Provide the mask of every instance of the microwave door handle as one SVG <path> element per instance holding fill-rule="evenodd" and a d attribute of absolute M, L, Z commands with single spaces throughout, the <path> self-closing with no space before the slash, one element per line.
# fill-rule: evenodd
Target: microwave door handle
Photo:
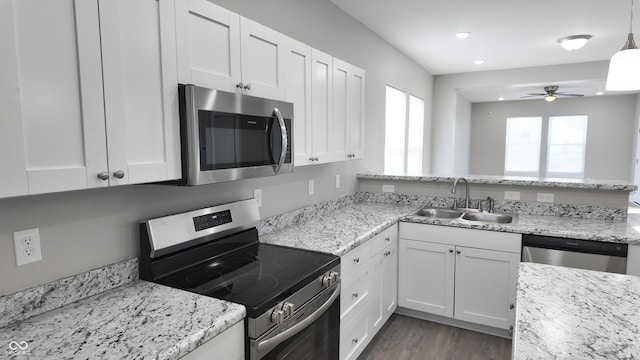
<path fill-rule="evenodd" d="M 277 174 L 279 174 L 281 168 L 284 163 L 286 156 L 288 145 L 287 134 L 285 122 L 283 118 L 281 113 L 278 108 L 274 108 L 273 112 L 278 120 L 280 126 L 282 138 L 282 144 L 281 148 L 282 148 L 279 161 L 274 171 Z"/>

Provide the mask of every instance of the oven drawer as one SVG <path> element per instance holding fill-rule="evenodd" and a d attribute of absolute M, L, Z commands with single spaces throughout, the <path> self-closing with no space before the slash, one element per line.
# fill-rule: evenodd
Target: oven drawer
<path fill-rule="evenodd" d="M 343 278 L 343 285 L 341 291 L 341 322 L 346 321 L 350 314 L 352 314 L 358 311 L 358 309 L 365 308 L 370 298 L 369 289 L 370 266 L 365 266 L 360 268 L 357 272 L 351 275 L 347 278 Z"/>
<path fill-rule="evenodd" d="M 369 325 L 370 318 L 369 315 L 368 308 L 365 307 L 359 311 L 353 320 L 341 327 L 340 342 L 340 360 L 355 360 L 362 352 L 370 340 Z"/>
<path fill-rule="evenodd" d="M 371 258 L 371 241 L 367 241 L 349 252 L 341 257 L 341 265 L 342 277 L 348 277 L 360 268 L 364 266 L 367 261 Z"/>
<path fill-rule="evenodd" d="M 384 248 L 398 239 L 398 225 L 394 224 L 380 233 L 370 240 L 372 247 L 371 254 L 375 255 L 384 249 Z"/>

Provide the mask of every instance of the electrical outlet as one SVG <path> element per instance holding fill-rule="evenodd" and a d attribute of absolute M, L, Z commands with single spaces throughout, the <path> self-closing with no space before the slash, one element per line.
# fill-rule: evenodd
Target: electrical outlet
<path fill-rule="evenodd" d="M 340 188 L 341 186 L 340 179 L 340 175 L 336 175 L 335 180 L 335 185 L 336 189 Z"/>
<path fill-rule="evenodd" d="M 309 180 L 308 187 L 308 189 L 309 195 L 313 195 L 314 193 L 314 180 Z"/>
<path fill-rule="evenodd" d="M 38 227 L 37 228 L 19 231 L 13 233 L 16 262 L 17 266 L 18 266 L 42 260 L 39 231 Z"/>
<path fill-rule="evenodd" d="M 261 189 L 254 189 L 253 195 L 256 200 L 258 208 L 262 206 L 262 193 Z"/>
<path fill-rule="evenodd" d="M 554 201 L 554 193 L 537 193 L 537 201 L 540 202 L 546 202 L 553 203 Z"/>
<path fill-rule="evenodd" d="M 395 192 L 395 186 L 393 185 L 383 185 L 382 187 L 382 191 L 384 192 L 391 193 Z"/>
<path fill-rule="evenodd" d="M 520 192 L 518 191 L 504 191 L 504 199 L 507 200 L 520 200 Z"/>

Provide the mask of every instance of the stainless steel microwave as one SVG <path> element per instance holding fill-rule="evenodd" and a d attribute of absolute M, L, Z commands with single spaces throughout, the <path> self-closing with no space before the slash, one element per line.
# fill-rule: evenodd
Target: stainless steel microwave
<path fill-rule="evenodd" d="M 198 185 L 274 175 L 293 172 L 293 104 L 281 101 L 209 89 L 192 85 L 179 84 L 182 158 L 182 179 L 179 183 L 183 185 Z"/>

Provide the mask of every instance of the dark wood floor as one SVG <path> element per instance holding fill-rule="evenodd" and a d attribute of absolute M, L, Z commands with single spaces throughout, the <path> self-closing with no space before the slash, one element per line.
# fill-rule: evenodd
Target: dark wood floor
<path fill-rule="evenodd" d="M 511 340 L 413 318 L 397 314 L 393 314 L 389 320 L 378 333 L 361 355 L 357 360 L 406 360 L 412 359 L 419 360 L 498 360 L 511 358 Z"/>

